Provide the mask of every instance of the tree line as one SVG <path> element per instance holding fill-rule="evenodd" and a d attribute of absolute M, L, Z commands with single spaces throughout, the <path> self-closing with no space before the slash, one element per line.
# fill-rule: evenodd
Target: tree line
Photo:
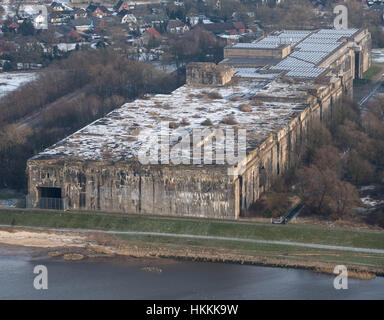
<path fill-rule="evenodd" d="M 345 100 L 333 110 L 331 123 L 326 127 L 322 122 L 314 123 L 304 144 L 298 149 L 296 156 L 298 160 L 288 173 L 276 179 L 271 192 L 263 196 L 252 208 L 254 214 L 264 216 L 280 216 L 284 214 L 289 206 L 290 198 L 294 195 L 298 196 L 304 204 L 303 215 L 313 216 L 323 219 L 355 219 L 384 227 L 384 213 L 382 208 L 368 214 L 360 214 L 354 209 L 362 205 L 358 190 L 361 186 L 374 185 L 377 195 L 384 194 L 384 98 L 379 98 L 369 105 L 363 113 L 351 100 Z"/>
<path fill-rule="evenodd" d="M 26 190 L 26 178 L 25 171 L 27 159 L 61 139 L 114 109 L 119 107 L 125 102 L 148 93 L 168 93 L 178 87 L 183 80 L 159 70 L 147 63 L 130 60 L 120 56 L 107 48 L 95 51 L 81 51 L 73 52 L 68 58 L 53 63 L 43 71 L 38 73 L 37 79 L 8 94 L 0 100 L 0 186 Z M 38 116 L 38 123 L 29 120 L 31 116 Z"/>

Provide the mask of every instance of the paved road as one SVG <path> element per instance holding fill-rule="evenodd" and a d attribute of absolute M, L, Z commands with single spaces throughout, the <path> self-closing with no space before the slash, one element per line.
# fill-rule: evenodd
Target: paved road
<path fill-rule="evenodd" d="M 382 84 L 382 81 L 379 81 L 372 89 L 369 93 L 369 94 L 362 98 L 358 103 L 359 106 L 361 107 L 365 105 L 376 93 L 378 89 L 379 89 Z"/>
<path fill-rule="evenodd" d="M 349 251 L 365 253 L 373 253 L 384 254 L 384 250 L 376 249 L 361 248 L 340 246 L 327 245 L 307 243 L 283 241 L 261 240 L 230 237 L 210 236 L 199 235 L 166 233 L 150 232 L 122 231 L 116 231 L 110 230 L 106 231 L 102 230 L 84 229 L 57 228 L 28 227 L 30 226 L 16 226 L 34 230 L 41 230 L 81 233 L 97 233 L 121 235 L 142 236 L 160 236 L 167 237 L 191 239 L 210 240 L 231 241 L 261 244 L 270 244 L 292 246 L 304 247 L 317 249 L 321 249 L 343 251 Z M 0 227 L 13 227 L 9 225 L 0 225 Z"/>

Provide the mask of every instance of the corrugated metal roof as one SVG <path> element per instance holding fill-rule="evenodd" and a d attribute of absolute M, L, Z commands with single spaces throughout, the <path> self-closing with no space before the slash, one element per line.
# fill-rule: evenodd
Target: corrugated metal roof
<path fill-rule="evenodd" d="M 317 31 L 287 30 L 279 32 L 275 32 L 262 39 L 250 44 L 238 44 L 239 47 L 270 48 L 276 48 L 280 45 L 285 44 L 290 44 L 292 48 L 292 53 L 274 66 L 270 67 L 271 70 L 287 70 L 286 75 L 292 77 L 309 78 L 313 78 L 318 76 L 326 70 L 315 66 L 320 63 L 332 52 L 343 45 L 342 38 L 349 37 L 358 32 L 358 29 L 334 30 L 336 29 L 322 29 Z M 244 70 L 238 74 L 250 75 L 255 71 L 248 70 Z"/>
<path fill-rule="evenodd" d="M 261 68 L 235 68 L 236 72 L 236 76 L 244 78 L 253 78 L 268 79 L 272 79 L 276 78 L 279 74 L 280 73 L 259 73 L 259 72 Z"/>
<path fill-rule="evenodd" d="M 256 43 L 238 43 L 233 46 L 235 48 L 262 48 L 271 49 L 276 48 L 281 44 L 273 43 L 269 43 L 260 42 Z"/>
<path fill-rule="evenodd" d="M 322 61 L 328 54 L 328 52 L 308 51 L 294 51 L 290 56 L 290 57 L 294 57 L 311 63 L 316 64 Z"/>
<path fill-rule="evenodd" d="M 308 68 L 298 67 L 296 68 L 292 68 L 288 73 L 287 71 L 286 76 L 292 77 L 303 78 L 316 78 L 327 69 L 321 68 Z"/>
<path fill-rule="evenodd" d="M 338 42 L 330 43 L 317 43 L 307 42 L 303 42 L 299 44 L 298 47 L 302 52 L 305 51 L 309 51 L 314 52 L 312 51 L 321 52 L 326 52 L 330 53 L 331 52 L 343 44 Z"/>
<path fill-rule="evenodd" d="M 293 57 L 289 56 L 283 60 L 275 66 L 273 66 L 269 69 L 276 70 L 289 70 L 297 67 L 308 68 L 314 67 L 314 64 L 312 63 L 297 59 Z"/>

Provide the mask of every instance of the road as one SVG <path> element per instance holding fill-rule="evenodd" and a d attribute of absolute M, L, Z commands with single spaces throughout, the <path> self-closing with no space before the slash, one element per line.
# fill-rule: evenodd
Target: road
<path fill-rule="evenodd" d="M 152 232 L 121 231 L 105 230 L 82 229 L 60 228 L 48 228 L 24 226 L 16 226 L 32 230 L 60 232 L 87 233 L 95 233 L 117 235 L 142 236 L 153 236 L 168 237 L 189 239 L 208 240 L 230 241 L 260 244 L 265 244 L 289 246 L 306 247 L 308 248 L 343 251 L 348 251 L 366 253 L 384 254 L 384 250 L 376 249 L 362 248 L 339 246 L 317 244 L 296 242 L 251 239 L 231 237 L 209 236 L 202 235 L 182 234 Z M 0 227 L 14 227 L 10 225 L 0 225 Z"/>
<path fill-rule="evenodd" d="M 48 104 L 41 109 L 36 111 L 29 115 L 17 121 L 15 128 L 17 130 L 22 130 L 28 127 L 33 129 L 38 127 L 41 125 L 44 112 L 48 111 L 55 112 L 55 107 L 60 104 L 70 102 L 79 98 L 85 94 L 89 88 L 86 86 L 82 88 L 63 96 L 49 104 Z"/>
<path fill-rule="evenodd" d="M 353 91 L 354 95 L 354 100 L 363 111 L 365 109 L 364 108 L 367 104 L 375 95 L 379 90 L 381 85 L 383 82 L 384 68 L 384 64 L 378 63 L 374 65 L 380 69 L 370 80 L 369 80 L 363 85 L 356 86 Z"/>
<path fill-rule="evenodd" d="M 382 81 L 379 81 L 366 96 L 363 97 L 358 103 L 359 107 L 363 107 L 376 93 L 382 84 Z"/>

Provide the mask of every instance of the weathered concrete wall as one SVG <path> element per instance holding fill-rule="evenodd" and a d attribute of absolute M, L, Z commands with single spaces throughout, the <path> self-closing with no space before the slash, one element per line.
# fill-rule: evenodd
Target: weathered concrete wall
<path fill-rule="evenodd" d="M 235 206 L 234 195 L 235 197 L 234 186 L 225 168 L 212 167 L 150 166 L 88 162 L 68 162 L 49 160 L 28 161 L 29 182 L 29 195 L 34 199 L 38 200 L 38 187 L 53 187 L 62 188 L 62 198 L 68 198 L 69 208 L 91 210 L 114 211 L 130 213 L 203 217 L 227 219 L 234 219 Z"/>
<path fill-rule="evenodd" d="M 221 86 L 231 81 L 232 78 L 235 73 L 235 71 L 232 67 L 223 65 L 217 65 L 214 63 L 189 63 L 186 68 L 186 82 L 188 86 Z"/>
<path fill-rule="evenodd" d="M 35 199 L 39 198 L 38 187 L 54 187 L 61 188 L 63 198 L 68 198 L 68 206 L 72 209 L 114 211 L 130 213 L 229 219 L 235 219 L 255 201 L 260 197 L 261 193 L 268 190 L 277 176 L 285 172 L 297 160 L 299 147 L 305 141 L 308 130 L 314 120 L 327 121 L 332 111 L 332 106 L 341 96 L 343 91 L 340 78 L 325 86 L 321 86 L 308 101 L 309 106 L 299 113 L 299 115 L 290 121 L 289 125 L 273 134 L 248 155 L 246 171 L 237 177 L 228 176 L 226 166 L 176 166 L 127 164 L 121 163 L 77 162 L 53 160 L 30 160 L 27 166 L 29 177 L 29 195 Z"/>
<path fill-rule="evenodd" d="M 240 215 L 250 207 L 260 196 L 264 192 L 270 189 L 274 180 L 277 176 L 282 174 L 294 164 L 299 159 L 300 147 L 304 143 L 313 122 L 318 121 L 328 122 L 332 116 L 332 110 L 343 95 L 343 89 L 341 79 L 335 79 L 327 87 L 323 87 L 316 92 L 316 96 L 309 100 L 309 106 L 305 109 L 296 117 L 290 121 L 289 125 L 272 135 L 261 144 L 259 148 L 251 152 L 247 161 L 247 168 L 243 174 L 235 181 L 237 194 L 235 200 L 239 202 L 237 215 Z"/>
<path fill-rule="evenodd" d="M 280 45 L 280 47 L 267 49 L 267 48 L 242 47 L 230 46 L 224 48 L 224 59 L 240 58 L 244 58 L 259 59 L 259 58 L 266 59 L 282 59 L 291 53 L 291 45 Z"/>
<path fill-rule="evenodd" d="M 355 40 L 354 44 L 353 45 L 353 49 L 355 53 L 355 57 L 358 53 L 358 69 L 356 73 L 356 78 L 363 78 L 363 76 L 364 72 L 368 70 L 371 65 L 371 45 L 372 47 L 371 35 L 366 28 Z"/>

